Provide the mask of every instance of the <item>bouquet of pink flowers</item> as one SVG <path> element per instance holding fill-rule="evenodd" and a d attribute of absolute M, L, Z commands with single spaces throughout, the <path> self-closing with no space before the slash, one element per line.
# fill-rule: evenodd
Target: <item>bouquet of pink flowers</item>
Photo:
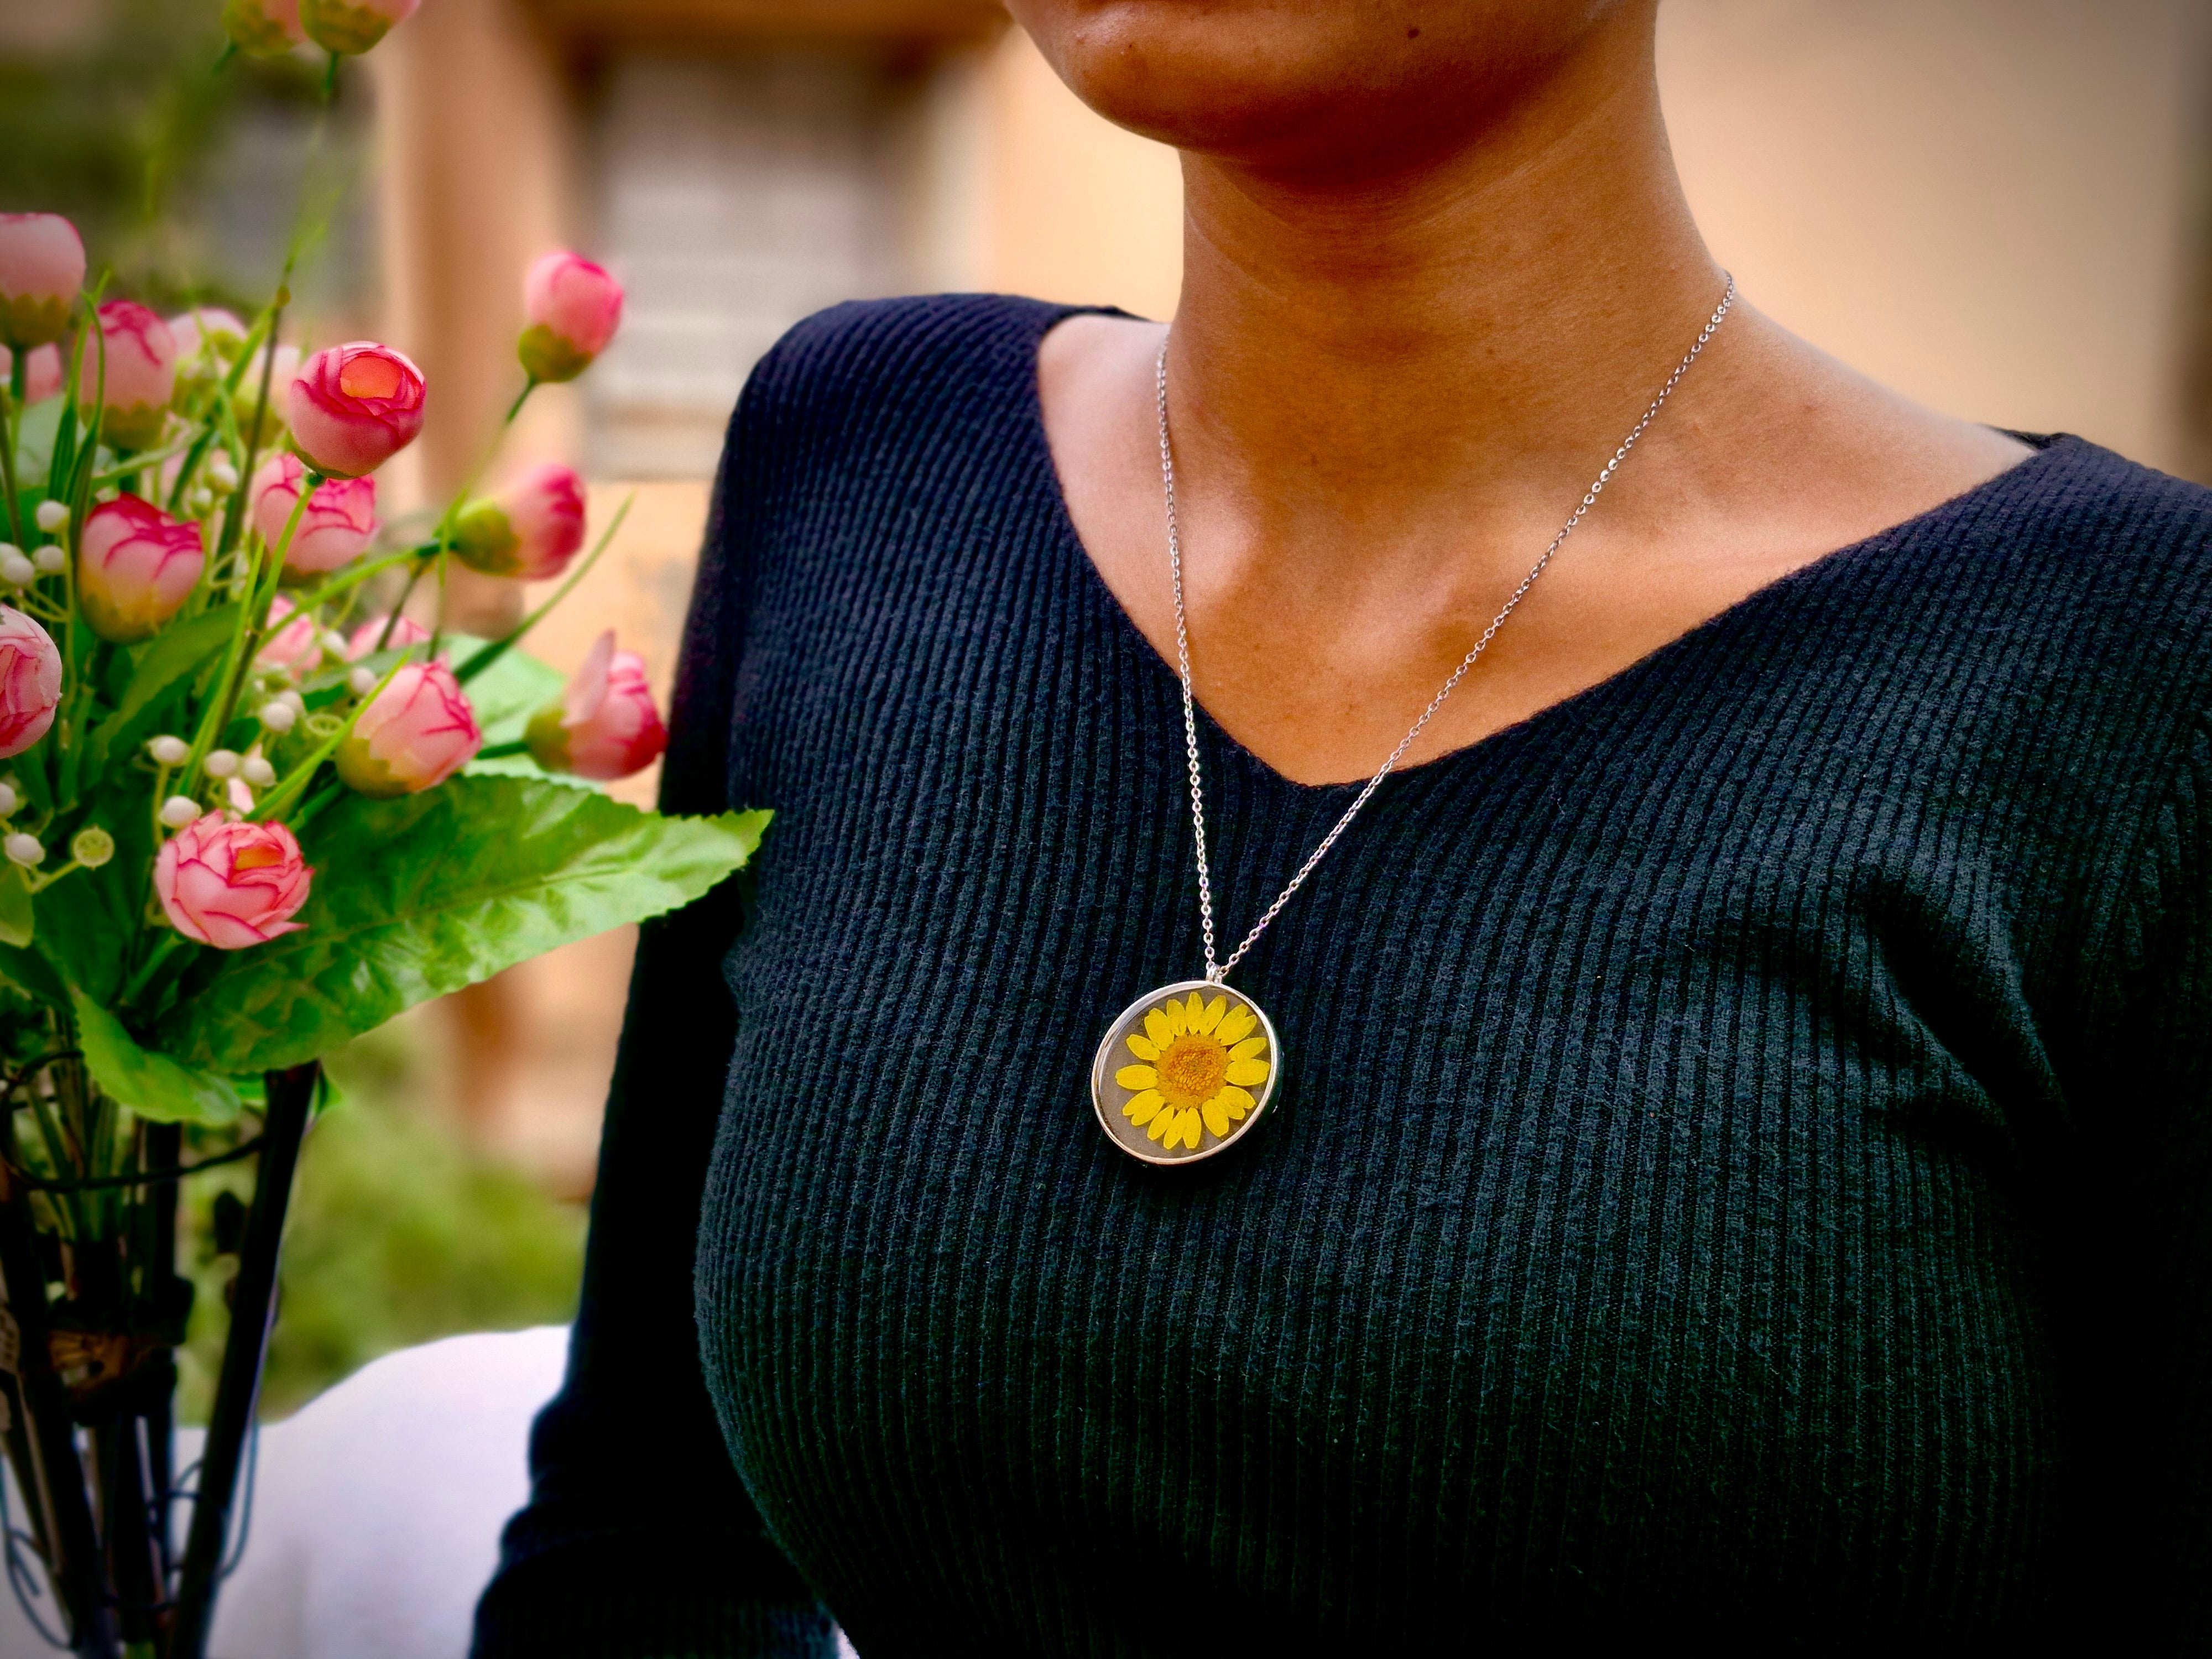
<path fill-rule="evenodd" d="M 494 497 L 462 493 L 421 533 L 393 541 L 380 521 L 377 470 L 422 428 L 425 377 L 401 350 L 358 340 L 302 355 L 283 342 L 285 287 L 252 319 L 204 307 L 170 319 L 86 285 L 86 251 L 67 220 L 0 213 L 0 1429 L 67 1642 L 81 1653 L 197 1656 L 203 1650 L 271 1312 L 276 1246 L 297 1145 L 314 1108 L 319 1056 L 406 1009 L 568 941 L 666 911 L 707 891 L 750 855 L 763 817 L 668 818 L 617 803 L 590 786 L 649 765 L 666 739 L 640 659 L 605 635 L 566 680 L 516 646 L 604 551 L 621 517 L 586 554 L 584 489 L 567 467 L 541 466 Z M 169 1466 L 169 1403 L 191 1289 L 175 1268 L 177 1183 L 196 1167 L 258 1156 L 219 1392 L 181 1550 L 167 1520 L 184 1484 Z M 580 374 L 614 336 L 623 296 L 606 271 L 573 253 L 551 253 L 528 271 L 521 391 Z M 368 50 L 413 0 L 229 0 L 224 22 L 243 51 L 287 51 L 306 30 L 334 54 Z M 407 614 L 457 561 L 487 574 L 566 583 L 503 638 L 469 639 Z"/>

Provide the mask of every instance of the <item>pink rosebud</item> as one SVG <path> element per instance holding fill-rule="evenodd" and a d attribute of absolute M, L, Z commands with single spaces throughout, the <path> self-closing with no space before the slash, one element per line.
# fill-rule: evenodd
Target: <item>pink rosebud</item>
<path fill-rule="evenodd" d="M 76 227 L 60 216 L 41 213 L 0 213 L 0 343 L 21 349 L 58 340 L 67 330 L 71 309 L 83 283 L 87 259 Z"/>
<path fill-rule="evenodd" d="M 331 52 L 358 55 L 372 49 L 393 26 L 404 21 L 416 10 L 421 0 L 298 0 L 299 19 L 308 38 Z"/>
<path fill-rule="evenodd" d="M 518 343 L 518 355 L 526 371 L 538 382 L 562 382 L 574 379 L 610 343 L 620 323 L 623 301 L 623 287 L 602 267 L 572 252 L 558 252 L 543 256 L 530 267 L 525 282 L 526 326 Z"/>
<path fill-rule="evenodd" d="M 652 763 L 666 748 L 667 733 L 647 681 L 644 661 L 637 653 L 617 650 L 612 630 L 600 635 L 570 682 L 562 702 L 542 709 L 529 721 L 525 738 L 532 756 L 543 769 L 602 781 L 628 776 Z"/>
<path fill-rule="evenodd" d="M 347 563 L 365 551 L 377 527 L 375 485 L 374 478 L 329 479 L 315 488 L 294 532 L 284 560 L 288 569 L 311 574 L 328 573 Z M 252 486 L 252 520 L 272 550 L 281 543 L 298 501 L 306 468 L 295 456 L 279 453 L 258 468 Z"/>
<path fill-rule="evenodd" d="M 403 665 L 361 713 L 334 757 L 341 778 L 357 793 L 380 799 L 423 791 L 445 781 L 475 755 L 483 741 L 475 714 L 450 668 L 441 660 Z"/>
<path fill-rule="evenodd" d="M 159 441 L 176 385 L 178 345 L 167 325 L 150 310 L 133 301 L 115 301 L 100 306 L 98 314 L 101 341 L 86 343 L 78 395 L 85 420 L 91 421 L 95 395 L 104 408 L 101 440 L 118 450 L 143 449 Z"/>
<path fill-rule="evenodd" d="M 198 583 L 206 559 L 201 526 L 173 518 L 142 498 L 126 494 L 95 507 L 84 520 L 78 536 L 78 592 L 84 619 L 96 635 L 112 643 L 132 643 L 152 636 L 182 605 Z"/>
<path fill-rule="evenodd" d="M 265 623 L 268 635 L 255 658 L 258 665 L 289 673 L 297 678 L 311 672 L 320 664 L 322 632 L 313 613 L 295 614 L 296 608 L 291 599 L 279 593 L 271 602 Z"/>
<path fill-rule="evenodd" d="M 307 901 L 313 876 L 291 832 L 282 824 L 245 823 L 230 812 L 207 812 L 164 842 L 156 857 L 154 877 L 155 892 L 171 924 L 187 939 L 222 950 L 245 949 L 303 927 L 290 920 Z"/>
<path fill-rule="evenodd" d="M 532 470 L 495 498 L 472 503 L 456 521 L 453 548 L 456 556 L 470 567 L 488 574 L 538 580 L 560 574 L 582 544 L 586 535 L 586 505 L 583 483 L 571 468 L 550 463 Z"/>
<path fill-rule="evenodd" d="M 227 0 L 222 14 L 222 24 L 230 40 L 248 55 L 261 58 L 279 57 L 306 40 L 299 18 L 297 0 Z"/>
<path fill-rule="evenodd" d="M 296 448 L 315 470 L 332 477 L 349 478 L 368 475 L 415 438 L 422 425 L 425 385 L 416 367 L 401 353 L 374 343 L 355 342 L 322 350 L 307 361 L 289 388 L 289 424 Z"/>
<path fill-rule="evenodd" d="M 21 754 L 37 743 L 52 726 L 61 698 L 63 661 L 54 641 L 35 619 L 13 608 L 0 605 L 0 759 Z"/>
<path fill-rule="evenodd" d="M 24 398 L 25 406 L 42 402 L 61 391 L 64 377 L 64 368 L 58 347 L 52 343 L 32 349 L 27 356 Z M 13 356 L 7 347 L 0 345 L 0 380 L 12 384 Z"/>
<path fill-rule="evenodd" d="M 346 654 L 349 660 L 357 661 L 381 649 L 400 649 L 428 641 L 431 636 L 429 630 L 410 617 L 402 615 L 394 621 L 386 616 L 375 616 L 357 627 L 349 639 Z M 389 639 L 384 638 L 387 622 L 392 625 Z"/>

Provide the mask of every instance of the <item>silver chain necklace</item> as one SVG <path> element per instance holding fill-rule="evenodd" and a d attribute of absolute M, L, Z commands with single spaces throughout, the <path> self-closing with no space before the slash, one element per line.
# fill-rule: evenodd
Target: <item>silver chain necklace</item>
<path fill-rule="evenodd" d="M 1731 312 L 1738 294 L 1731 276 L 1717 307 L 1642 416 L 1593 481 L 1577 507 L 1389 756 L 1224 962 L 1218 960 L 1176 504 L 1176 482 L 1168 408 L 1167 343 L 1164 340 L 1155 364 L 1156 409 L 1206 969 L 1204 979 L 1164 987 L 1133 1003 L 1109 1028 L 1093 1063 L 1093 1107 L 1109 1139 L 1133 1157 L 1152 1164 L 1185 1163 L 1212 1156 L 1242 1137 L 1263 1116 L 1280 1073 L 1280 1053 L 1273 1026 L 1258 1006 L 1225 984 L 1227 975 L 1240 963 L 1403 758 L 1576 530 Z"/>

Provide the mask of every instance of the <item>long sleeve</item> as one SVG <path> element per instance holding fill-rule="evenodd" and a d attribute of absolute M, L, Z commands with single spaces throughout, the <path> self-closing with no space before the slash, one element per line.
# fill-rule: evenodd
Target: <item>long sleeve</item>
<path fill-rule="evenodd" d="M 743 873 L 690 906 L 643 927 L 605 1120 L 582 1292 L 564 1388 L 538 1419 L 532 1441 L 532 1498 L 505 1530 L 501 1567 L 478 1607 L 476 1659 L 646 1659 L 646 1656 L 817 1656 L 835 1652 L 831 1621 L 766 1532 L 728 1457 L 702 1374 L 692 1294 L 697 1219 L 734 1036 L 733 1011 L 720 965 L 743 917 Z M 750 391 L 732 426 L 687 624 L 660 793 L 663 811 L 691 814 L 726 810 L 732 683 L 745 604 L 749 424 L 760 419 Z"/>

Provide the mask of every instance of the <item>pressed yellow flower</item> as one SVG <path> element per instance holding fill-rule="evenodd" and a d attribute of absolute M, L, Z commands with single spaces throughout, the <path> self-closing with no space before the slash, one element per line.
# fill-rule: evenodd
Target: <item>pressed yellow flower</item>
<path fill-rule="evenodd" d="M 1209 1000 L 1195 990 L 1186 998 L 1170 998 L 1144 1014 L 1142 1034 L 1132 1033 L 1125 1041 L 1139 1063 L 1123 1066 L 1115 1075 L 1118 1085 L 1137 1091 L 1121 1110 L 1168 1151 L 1179 1146 L 1195 1151 L 1200 1144 L 1201 1127 L 1221 1139 L 1257 1105 L 1250 1090 L 1264 1084 L 1271 1073 L 1265 1037 L 1252 1011 L 1218 994 Z"/>

